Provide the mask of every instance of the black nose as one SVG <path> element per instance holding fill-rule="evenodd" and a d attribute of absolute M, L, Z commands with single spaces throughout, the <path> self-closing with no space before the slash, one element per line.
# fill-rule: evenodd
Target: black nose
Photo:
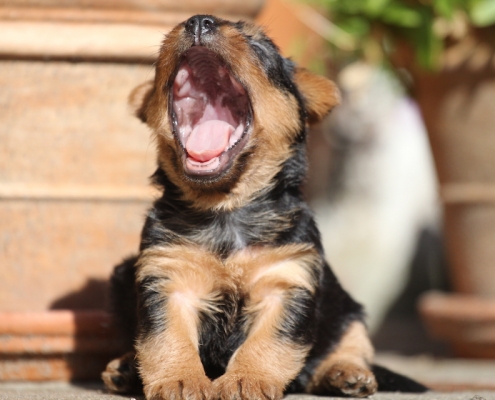
<path fill-rule="evenodd" d="M 195 36 L 195 44 L 199 44 L 201 37 L 208 34 L 214 32 L 217 26 L 217 21 L 214 17 L 207 15 L 197 15 L 192 17 L 185 22 L 185 30 Z"/>

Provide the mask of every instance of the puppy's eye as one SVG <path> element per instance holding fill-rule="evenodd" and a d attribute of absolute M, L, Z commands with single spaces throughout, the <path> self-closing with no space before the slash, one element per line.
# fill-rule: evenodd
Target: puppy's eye
<path fill-rule="evenodd" d="M 258 41 L 250 41 L 250 45 L 260 62 L 263 67 L 268 74 L 270 74 L 270 70 L 277 69 L 277 63 L 280 57 L 274 52 L 272 48 Z"/>
<path fill-rule="evenodd" d="M 269 54 L 267 50 L 263 45 L 258 42 L 252 41 L 251 44 L 251 46 L 258 57 L 259 58 L 262 60 L 268 56 Z"/>

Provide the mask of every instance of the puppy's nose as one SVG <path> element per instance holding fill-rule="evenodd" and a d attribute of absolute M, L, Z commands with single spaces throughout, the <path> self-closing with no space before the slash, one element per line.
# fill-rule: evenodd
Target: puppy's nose
<path fill-rule="evenodd" d="M 211 16 L 207 15 L 196 15 L 187 20 L 185 24 L 185 30 L 194 36 L 196 45 L 199 45 L 201 37 L 208 34 L 213 32 L 217 26 L 217 22 L 215 18 Z"/>

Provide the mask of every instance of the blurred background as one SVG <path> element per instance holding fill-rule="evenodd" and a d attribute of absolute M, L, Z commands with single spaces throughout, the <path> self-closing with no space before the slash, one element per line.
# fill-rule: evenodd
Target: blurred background
<path fill-rule="evenodd" d="M 495 105 L 495 0 L 315 0 L 310 2 L 281 0 L 220 0 L 171 2 L 167 0 L 73 0 L 5 0 L 0 6 L 0 381 L 95 380 L 108 360 L 119 353 L 120 346 L 106 311 L 108 278 L 115 263 L 137 251 L 143 218 L 156 193 L 147 185 L 154 168 L 155 151 L 149 130 L 131 115 L 126 99 L 133 88 L 154 76 L 153 65 L 163 34 L 195 13 L 208 13 L 235 20 L 246 19 L 262 24 L 283 52 L 302 66 L 335 79 L 342 92 L 342 104 L 321 124 L 312 128 L 309 140 L 310 172 L 305 191 L 315 210 L 328 259 L 343 284 L 367 309 L 369 327 L 381 362 L 441 389 L 465 387 L 495 389 Z M 468 377 L 454 373 L 455 369 L 472 372 Z"/>

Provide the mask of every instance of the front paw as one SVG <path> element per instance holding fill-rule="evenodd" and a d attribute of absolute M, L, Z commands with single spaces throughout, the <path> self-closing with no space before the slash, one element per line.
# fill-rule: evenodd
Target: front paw
<path fill-rule="evenodd" d="M 277 400 L 283 398 L 283 391 L 284 387 L 277 382 L 273 382 L 268 379 L 247 375 L 231 373 L 227 373 L 216 380 L 213 383 L 216 399 L 225 400 Z"/>
<path fill-rule="evenodd" d="M 213 386 L 211 381 L 205 376 L 199 377 L 180 379 L 167 379 L 151 384 L 146 385 L 144 389 L 146 400 L 211 400 L 214 398 L 213 393 Z"/>

